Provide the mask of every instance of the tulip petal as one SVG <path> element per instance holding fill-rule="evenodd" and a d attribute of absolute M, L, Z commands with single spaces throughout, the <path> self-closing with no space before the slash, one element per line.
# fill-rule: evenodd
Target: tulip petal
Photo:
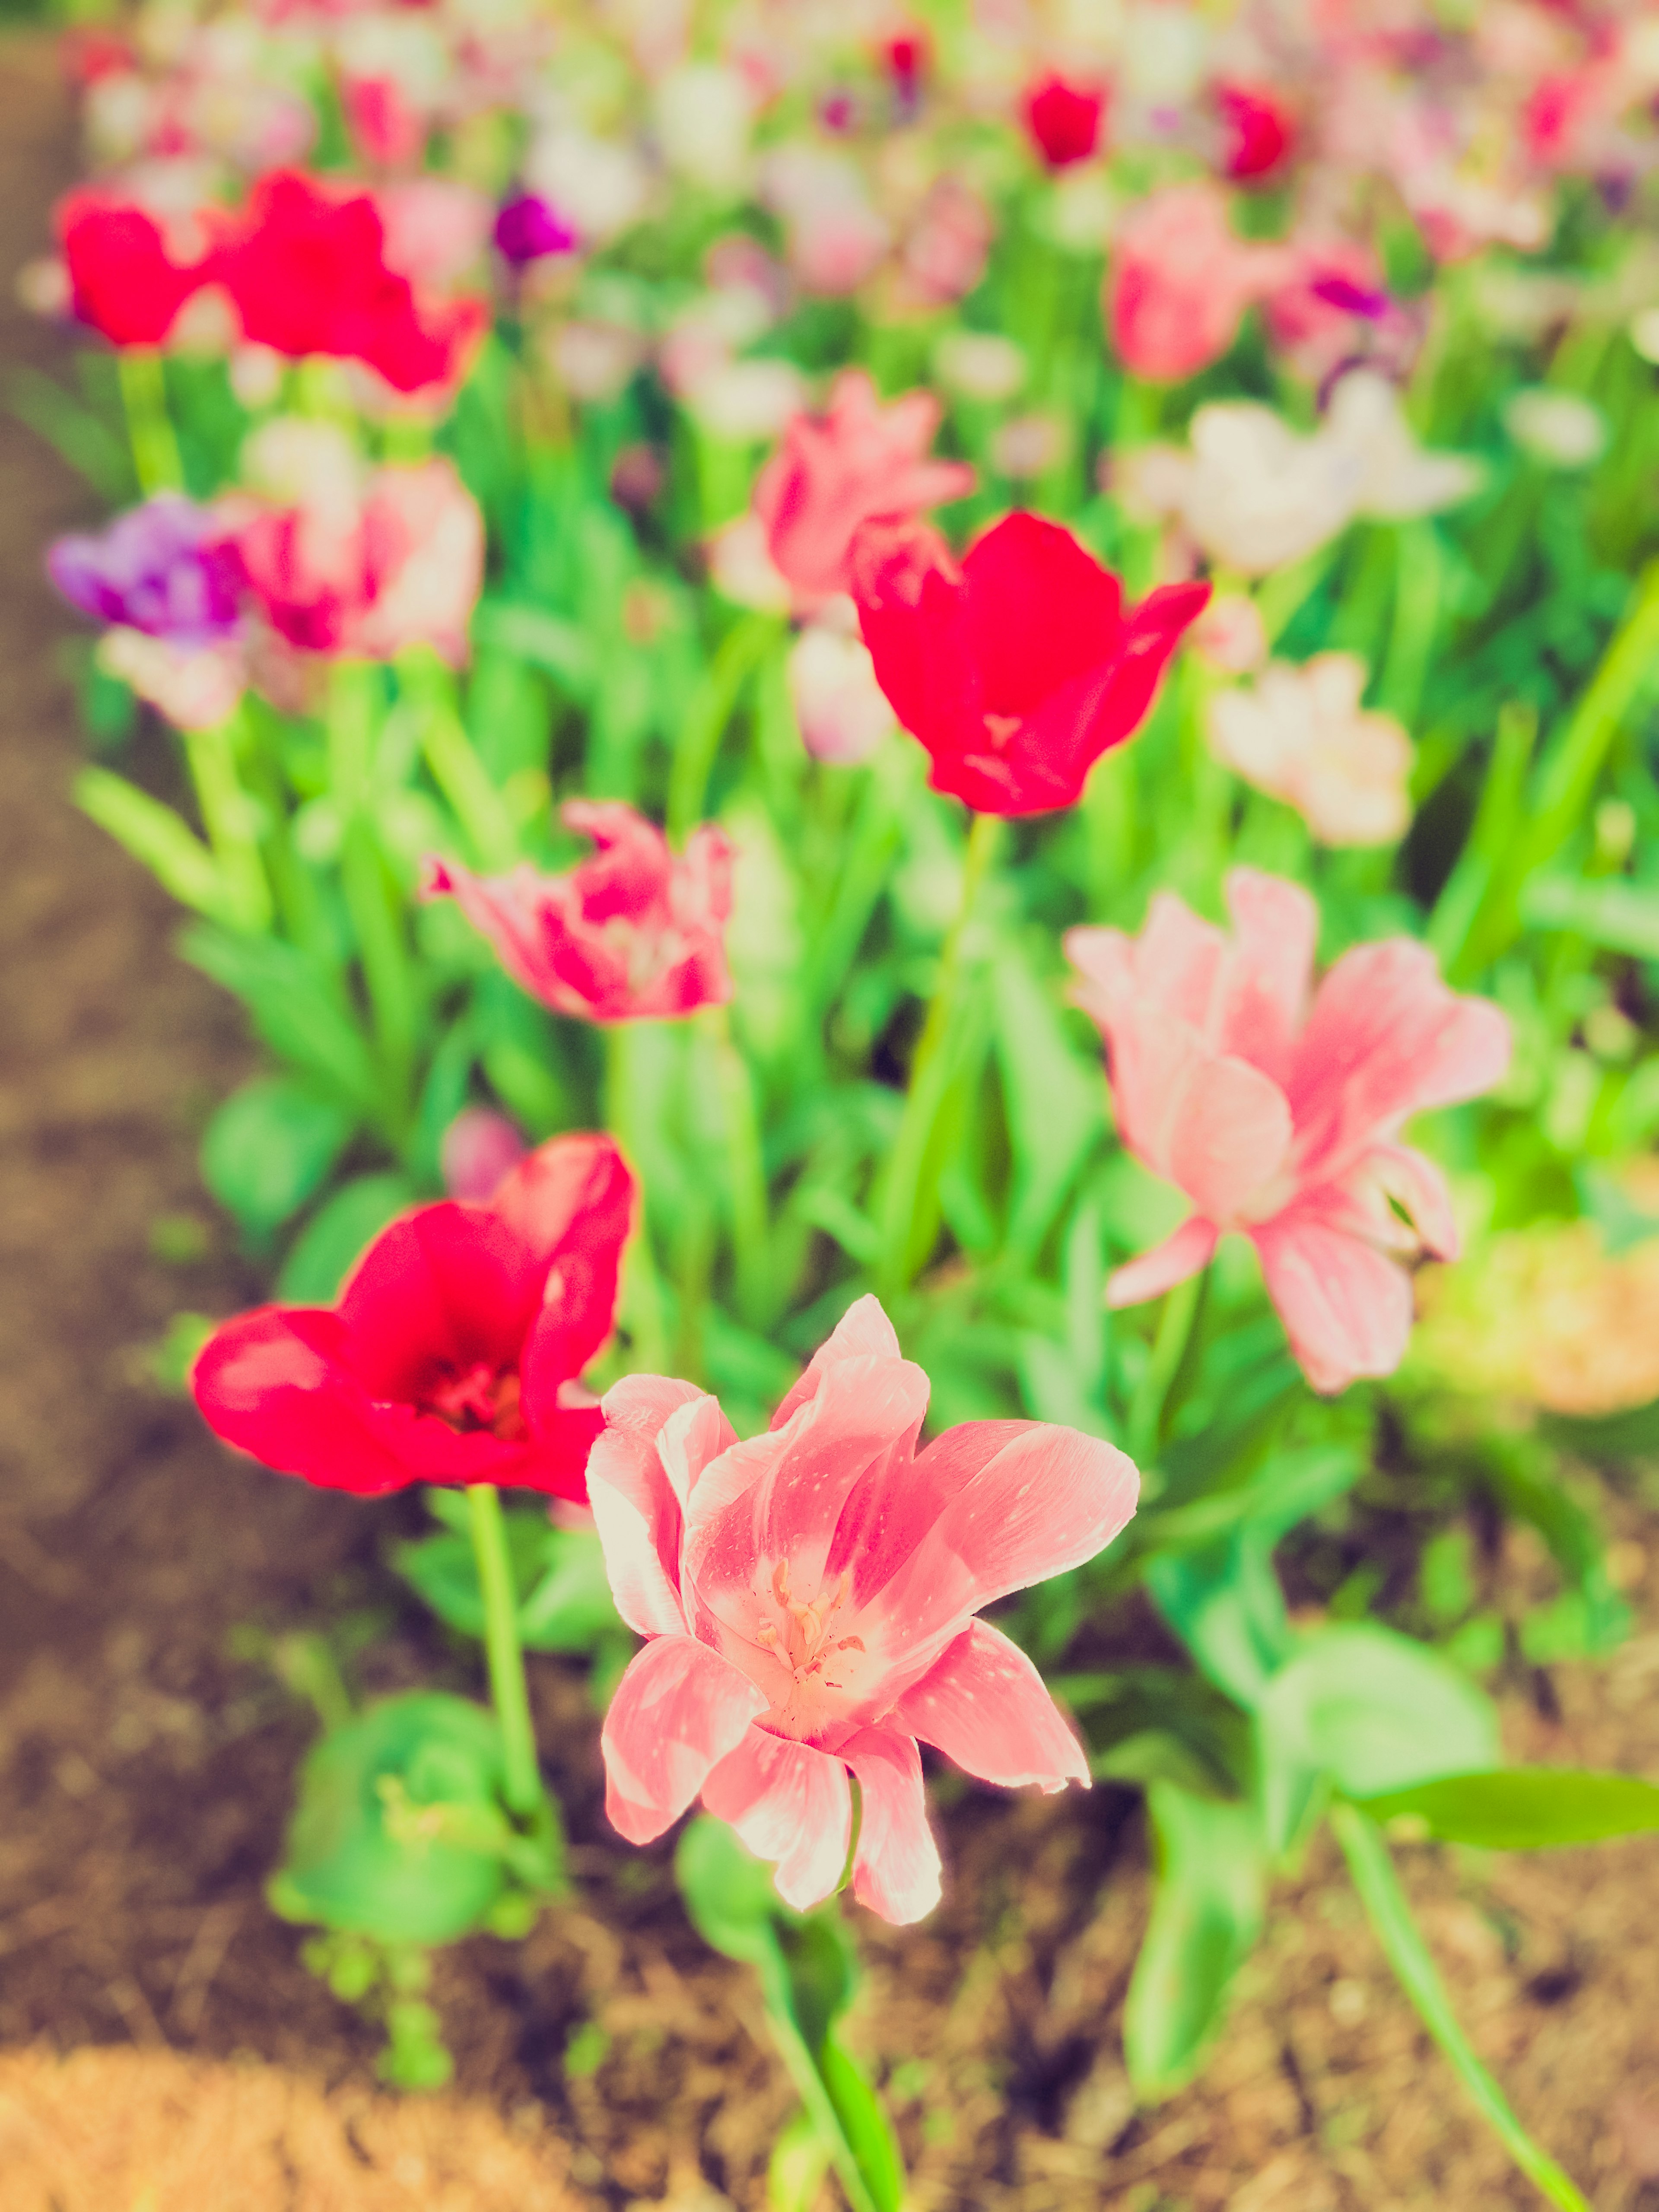
<path fill-rule="evenodd" d="M 587 1495 L 602 1544 L 606 1571 L 618 1610 L 628 1625 L 644 1636 L 683 1635 L 687 1626 L 678 1591 L 683 1511 L 659 1455 L 658 1438 L 672 1413 L 688 1405 L 704 1402 L 703 1395 L 689 1383 L 659 1376 L 633 1376 L 617 1382 L 602 1401 L 605 1428 L 594 1443 L 587 1463 Z"/>
<path fill-rule="evenodd" d="M 1403 1268 L 1362 1240 L 1318 1218 L 1313 1198 L 1253 1230 L 1268 1293 L 1285 1327 L 1293 1352 L 1315 1390 L 1331 1395 L 1360 1376 L 1386 1376 L 1397 1368 L 1407 1349 L 1413 1317 L 1412 1282 Z"/>
<path fill-rule="evenodd" d="M 480 1364 L 495 1371 L 517 1370 L 526 1334 L 541 1304 L 547 1269 L 507 1224 L 485 1207 L 445 1201 L 419 1208 L 389 1224 L 364 1252 L 345 1285 L 337 1308 L 347 1334 L 349 1361 L 372 1398 L 418 1404 L 438 1375 L 454 1376 Z"/>
<path fill-rule="evenodd" d="M 1364 1152 L 1357 1164 L 1357 1173 L 1373 1176 L 1385 1194 L 1402 1206 L 1410 1218 L 1424 1249 L 1437 1260 L 1448 1261 L 1458 1257 L 1460 1237 L 1445 1176 L 1437 1165 L 1416 1148 L 1398 1145 L 1379 1145 Z"/>
<path fill-rule="evenodd" d="M 607 1772 L 605 1813 L 618 1832 L 633 1844 L 648 1843 L 665 1830 L 696 1798 L 714 1767 L 741 1742 L 750 1723 L 766 1706 L 766 1698 L 745 1676 L 712 1650 L 688 1636 L 669 1634 L 649 1642 L 633 1659 L 615 1691 L 602 1731 L 601 1746 Z"/>
<path fill-rule="evenodd" d="M 1042 1424 L 1014 1435 L 958 1490 L 877 1600 L 865 1607 L 860 1629 L 871 1650 L 880 1649 L 908 1686 L 972 1614 L 996 1598 L 1091 1559 L 1121 1530 L 1133 1514 L 1139 1491 L 1139 1474 L 1124 1454 L 1103 1441 L 1060 1425 Z"/>
<path fill-rule="evenodd" d="M 1016 511 L 991 526 L 976 539 L 961 564 L 967 589 L 967 617 L 982 675 L 985 708 L 995 715 L 1023 717 L 1034 714 L 1057 691 L 1114 662 L 1121 647 L 1121 589 L 1117 577 L 1102 567 L 1068 530 L 1027 512 Z"/>
<path fill-rule="evenodd" d="M 1389 1137 L 1408 1115 L 1474 1097 L 1500 1080 L 1510 1061 L 1510 1036 L 1507 1018 L 1489 1001 L 1455 994 L 1441 981 L 1432 952 L 1411 939 L 1397 939 L 1355 947 L 1337 961 L 1321 984 L 1297 1048 L 1288 1089 L 1297 1133 L 1297 1153 L 1308 1177 L 1340 1175 L 1358 1152 L 1380 1137 Z"/>
<path fill-rule="evenodd" d="M 861 1356 L 900 1359 L 902 1355 L 897 1335 L 876 1295 L 867 1294 L 853 1303 L 778 1407 L 769 1425 L 773 1431 L 782 1428 L 798 1407 L 817 1394 L 827 1367 L 849 1358 Z"/>
<path fill-rule="evenodd" d="M 1290 1106 L 1280 1086 L 1243 1060 L 1194 1052 L 1188 1056 L 1164 1102 L 1157 1152 L 1161 1170 L 1190 1197 L 1198 1212 L 1218 1223 L 1227 1223 L 1284 1165 L 1291 1147 L 1292 1128 Z"/>
<path fill-rule="evenodd" d="M 1115 1271 L 1107 1285 L 1107 1303 L 1115 1310 L 1146 1302 L 1189 1278 L 1209 1263 L 1219 1237 L 1215 1224 L 1195 1213 L 1158 1245 Z"/>
<path fill-rule="evenodd" d="M 1037 1785 L 1049 1794 L 1073 1780 L 1090 1786 L 1089 1765 L 1083 1748 L 1057 1708 L 1031 1660 L 997 1629 L 977 1619 L 946 1650 L 930 1671 L 900 1699 L 891 1713 L 894 1725 L 936 1747 L 964 1771 L 1001 1786 Z"/>
<path fill-rule="evenodd" d="M 547 1262 L 543 1310 L 535 1321 L 523 1368 L 526 1390 L 577 1376 L 606 1340 L 613 1325 L 620 1255 L 631 1228 L 635 1192 L 635 1180 L 615 1143 L 606 1136 L 583 1133 L 554 1139 L 526 1155 L 508 1173 L 489 1200 L 489 1209 L 518 1235 L 530 1251 Z"/>
<path fill-rule="evenodd" d="M 1217 1041 L 1223 1051 L 1248 1060 L 1282 1087 L 1292 1062 L 1295 1038 L 1305 1012 L 1318 932 L 1318 904 L 1302 886 L 1256 870 L 1237 867 L 1227 876 L 1226 897 L 1234 927 L 1234 954 L 1230 962 Z"/>
<path fill-rule="evenodd" d="M 281 1472 L 362 1496 L 382 1495 L 415 1479 L 398 1455 L 377 1432 L 373 1404 L 344 1360 L 348 1334 L 336 1314 L 325 1309 L 283 1309 L 268 1305 L 237 1316 L 216 1329 L 195 1363 L 191 1382 L 197 1404 L 209 1425 L 222 1438 Z"/>
<path fill-rule="evenodd" d="M 776 1864 L 775 1887 L 785 1902 L 798 1911 L 808 1911 L 834 1893 L 845 1866 L 851 1830 L 851 1799 L 842 1760 L 804 1744 L 751 1727 L 740 1744 L 711 1771 L 702 1793 L 706 1809 L 730 1824 L 751 1853 Z"/>
<path fill-rule="evenodd" d="M 942 1889 L 942 1870 L 937 1845 L 928 1824 L 920 1756 L 914 1740 L 890 1729 L 866 1729 L 841 1746 L 837 1755 L 851 1767 L 861 1788 L 861 1817 L 852 1887 L 858 1900 L 894 1924 L 906 1925 L 921 1918 L 939 1903 Z"/>

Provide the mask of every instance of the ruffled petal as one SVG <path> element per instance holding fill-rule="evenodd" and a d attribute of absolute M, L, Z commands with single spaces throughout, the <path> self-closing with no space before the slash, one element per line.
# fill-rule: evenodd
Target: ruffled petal
<path fill-rule="evenodd" d="M 1354 1173 L 1373 1178 L 1384 1194 L 1405 1209 L 1425 1251 L 1437 1260 L 1449 1261 L 1458 1257 L 1460 1239 L 1447 1182 L 1441 1170 L 1420 1151 L 1401 1145 L 1378 1145 L 1362 1155 Z"/>
<path fill-rule="evenodd" d="M 1236 868 L 1226 878 L 1226 899 L 1234 927 L 1234 953 L 1227 967 L 1216 1042 L 1223 1051 L 1246 1060 L 1282 1087 L 1291 1066 L 1295 1040 L 1305 1013 L 1319 927 L 1317 903 L 1302 886 L 1255 869 Z"/>
<path fill-rule="evenodd" d="M 542 1310 L 533 1326 L 522 1370 L 526 1390 L 549 1389 L 580 1374 L 609 1337 L 614 1321 L 620 1257 L 632 1225 L 636 1189 L 634 1178 L 615 1142 L 605 1135 L 585 1133 L 555 1139 L 531 1152 L 512 1169 L 489 1200 L 489 1207 L 546 1266 Z"/>
<path fill-rule="evenodd" d="M 1191 1054 L 1167 1097 L 1157 1146 L 1162 1170 L 1188 1194 L 1198 1212 L 1214 1221 L 1229 1224 L 1255 1193 L 1273 1181 L 1286 1162 L 1292 1135 L 1291 1109 L 1279 1085 L 1243 1060 Z"/>
<path fill-rule="evenodd" d="M 1361 1376 L 1379 1377 L 1393 1373 L 1406 1353 L 1413 1317 L 1412 1287 L 1405 1270 L 1365 1242 L 1320 1218 L 1311 1204 L 1292 1207 L 1250 1232 L 1258 1249 L 1268 1293 L 1287 1330 L 1292 1352 L 1316 1391 L 1332 1395 Z"/>
<path fill-rule="evenodd" d="M 902 1355 L 897 1335 L 876 1295 L 867 1294 L 853 1304 L 776 1409 L 769 1427 L 774 1431 L 784 1426 L 800 1405 L 816 1395 L 827 1368 L 847 1358 L 860 1356 L 900 1359 Z"/>
<path fill-rule="evenodd" d="M 751 1853 L 776 1864 L 775 1887 L 785 1902 L 798 1911 L 807 1911 L 832 1894 L 844 1869 L 850 1838 L 851 1803 L 845 1765 L 839 1758 L 752 1727 L 739 1745 L 712 1770 L 702 1791 L 707 1810 L 729 1823 Z"/>
<path fill-rule="evenodd" d="M 840 1747 L 838 1756 L 851 1767 L 861 1787 L 861 1817 L 852 1887 L 858 1900 L 893 1924 L 906 1925 L 921 1918 L 939 1903 L 942 1889 L 942 1871 L 938 1848 L 928 1824 L 920 1757 L 914 1740 L 892 1729 L 877 1727 L 863 1730 Z"/>
<path fill-rule="evenodd" d="M 1158 1245 L 1115 1271 L 1107 1285 L 1107 1303 L 1116 1310 L 1146 1302 L 1190 1277 L 1209 1263 L 1219 1237 L 1215 1224 L 1195 1213 Z"/>
<path fill-rule="evenodd" d="M 1037 1785 L 1050 1794 L 1071 1781 L 1091 1784 L 1087 1758 L 1029 1657 L 996 1629 L 977 1619 L 950 1644 L 930 1671 L 900 1699 L 891 1713 L 892 1725 L 933 1745 L 964 1771 L 1002 1786 Z"/>
<path fill-rule="evenodd" d="M 766 1699 L 748 1678 L 709 1648 L 685 1635 L 664 1635 L 647 1644 L 629 1664 L 613 1696 L 602 1730 L 601 1743 L 607 1774 L 605 1810 L 612 1824 L 629 1842 L 643 1844 L 660 1834 L 684 1811 L 702 1788 L 712 1769 L 741 1742 L 750 1722 L 765 1708 Z"/>
<path fill-rule="evenodd" d="M 363 1497 L 385 1494 L 417 1478 L 378 1431 L 374 1407 L 344 1361 L 348 1334 L 336 1314 L 327 1310 L 265 1307 L 237 1316 L 215 1331 L 195 1363 L 191 1386 L 201 1414 L 218 1436 L 278 1471 Z"/>
<path fill-rule="evenodd" d="M 605 1426 L 593 1444 L 587 1463 L 587 1494 L 601 1541 L 608 1577 L 618 1610 L 629 1626 L 647 1636 L 683 1635 L 688 1625 L 678 1596 L 683 1511 L 659 1455 L 658 1438 L 672 1414 L 687 1406 L 704 1402 L 704 1395 L 690 1383 L 659 1376 L 635 1376 L 616 1383 L 602 1402 Z"/>

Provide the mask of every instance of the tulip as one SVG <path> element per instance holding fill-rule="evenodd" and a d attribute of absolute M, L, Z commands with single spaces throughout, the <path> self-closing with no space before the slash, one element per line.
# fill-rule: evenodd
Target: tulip
<path fill-rule="evenodd" d="M 100 535 L 74 533 L 54 541 L 46 563 L 52 581 L 70 604 L 90 617 L 188 648 L 228 640 L 237 633 L 242 564 L 224 521 L 177 494 L 163 493 L 118 516 Z"/>
<path fill-rule="evenodd" d="M 373 473 L 358 495 L 346 477 L 337 496 L 319 495 L 294 507 L 261 510 L 246 521 L 236 541 L 251 588 L 274 630 L 290 645 L 312 652 L 387 659 L 409 645 L 425 642 L 453 664 L 466 659 L 468 623 L 483 578 L 483 525 L 478 508 L 448 459 L 434 458 L 415 466 L 390 466 Z"/>
<path fill-rule="evenodd" d="M 263 1306 L 222 1324 L 199 1354 L 191 1377 L 197 1405 L 218 1436 L 280 1472 L 359 1496 L 379 1496 L 415 1483 L 517 1486 L 580 1501 L 589 1449 L 603 1422 L 597 1405 L 577 1380 L 612 1329 L 619 1262 L 634 1210 L 635 1179 L 609 1137 L 583 1133 L 551 1139 L 511 1169 L 486 1204 L 445 1201 L 416 1208 L 392 1222 L 362 1254 L 332 1307 Z"/>
<path fill-rule="evenodd" d="M 245 338 L 295 359 L 317 354 L 362 360 L 402 394 L 458 381 L 487 321 L 487 309 L 477 300 L 432 302 L 418 299 L 408 278 L 387 265 L 383 221 L 370 194 L 345 191 L 297 173 L 276 173 L 256 184 L 233 241 L 220 254 L 216 272 L 240 313 Z"/>
<path fill-rule="evenodd" d="M 932 756 L 931 785 L 985 814 L 1025 815 L 1073 805 L 1097 758 L 1132 735 L 1149 709 L 1162 672 L 1181 636 L 1210 597 L 1207 583 L 1163 586 L 1126 615 L 1120 581 L 1062 527 L 1018 511 L 984 532 L 957 568 L 937 534 L 918 525 L 902 529 L 868 527 L 860 537 L 853 566 L 861 627 L 881 686 L 900 721 Z"/>
<path fill-rule="evenodd" d="M 721 830 L 707 823 L 693 833 L 682 856 L 674 857 L 662 832 L 623 803 L 572 801 L 562 811 L 566 825 L 594 839 L 598 852 L 564 877 L 540 877 L 526 864 L 500 878 L 478 878 L 458 864 L 429 860 L 426 896 L 453 896 L 473 926 L 489 940 L 507 972 L 529 994 L 561 1014 L 603 1023 L 687 1015 L 703 1006 L 723 1003 L 732 994 L 722 939 L 731 906 L 731 849 Z"/>
<path fill-rule="evenodd" d="M 56 223 L 70 281 L 72 309 L 76 317 L 118 346 L 155 346 L 166 340 L 182 307 L 214 276 L 215 257 L 211 251 L 188 261 L 177 256 L 157 219 L 143 207 L 107 191 L 88 187 L 70 192 L 58 206 Z"/>
<path fill-rule="evenodd" d="M 1030 136 L 1048 168 L 1056 171 L 1090 158 L 1100 145 L 1107 91 L 1103 85 L 1074 82 L 1052 71 L 1029 88 L 1022 100 L 1023 113 Z"/>
<path fill-rule="evenodd" d="M 1424 1154 L 1397 1141 L 1401 1125 L 1413 1113 L 1474 1097 L 1502 1079 L 1511 1050 L 1508 1021 L 1494 1005 L 1449 991 L 1425 947 L 1405 937 L 1356 947 L 1341 957 L 1309 1000 L 1319 909 L 1300 886 L 1246 868 L 1226 879 L 1233 938 L 1198 919 L 1173 893 L 1158 894 L 1138 939 L 1114 929 L 1073 928 L 1065 945 L 1081 981 L 1077 1000 L 1103 1030 L 1120 1133 L 1127 1146 L 1149 1170 L 1181 1187 L 1194 1211 L 1165 1243 L 1116 1271 L 1108 1287 L 1115 1307 L 1143 1302 L 1200 1270 L 1228 1231 L 1249 1237 L 1294 1353 L 1316 1390 L 1333 1394 L 1358 1377 L 1389 1375 L 1404 1356 L 1413 1313 L 1411 1279 L 1403 1262 L 1421 1254 L 1455 1258 L 1459 1243 L 1444 1176 Z"/>
<path fill-rule="evenodd" d="M 1194 374 L 1224 356 L 1237 337 L 1244 313 L 1275 281 L 1283 266 L 1283 249 L 1249 243 L 1234 234 L 1228 220 L 1225 195 L 1213 184 L 1198 183 L 1163 189 L 1134 206 L 1117 228 L 1105 305 L 1115 350 L 1133 374 L 1152 381 L 1176 381 Z"/>
<path fill-rule="evenodd" d="M 932 1744 L 969 1773 L 1001 1786 L 1089 1784 L 1087 1757 L 1022 1650 L 975 1615 L 999 1596 L 1083 1563 L 1112 1540 L 1134 1512 L 1139 1477 L 1114 1447 L 1068 1429 L 1019 1420 L 968 1423 L 915 1452 L 930 1391 L 873 1297 L 855 1304 L 779 1407 L 766 1435 L 739 1443 L 714 1398 L 665 1376 L 628 1376 L 604 1399 L 605 1429 L 590 1460 L 589 1494 L 617 1608 L 646 1641 L 617 1686 L 602 1733 L 610 1820 L 629 1842 L 660 1835 L 697 1797 L 776 1869 L 777 1890 L 797 1910 L 817 1905 L 838 1886 L 852 1842 L 849 1771 L 860 1784 L 861 1813 L 851 1873 L 854 1895 L 891 1923 L 919 1919 L 940 1896 L 939 1856 L 927 1820 L 918 1741 Z"/>
<path fill-rule="evenodd" d="M 765 527 L 770 561 L 792 587 L 801 612 L 848 590 L 852 541 L 861 526 L 872 520 L 907 519 L 933 505 L 966 495 L 974 484 L 973 471 L 965 464 L 925 458 L 939 422 L 939 404 L 931 393 L 913 391 L 884 408 L 867 374 L 849 369 L 837 377 L 825 415 L 798 414 L 786 427 L 780 449 L 766 464 L 756 483 L 752 507 Z"/>
<path fill-rule="evenodd" d="M 1332 848 L 1391 844 L 1403 835 L 1411 820 L 1409 787 L 1413 748 L 1404 726 L 1390 716 L 1360 710 L 1370 671 L 1358 655 L 1332 652 L 1316 655 L 1304 665 L 1270 662 L 1253 687 L 1218 690 L 1207 704 L 1207 728 L 1212 751 L 1246 781 L 1297 809 L 1316 839 Z"/>

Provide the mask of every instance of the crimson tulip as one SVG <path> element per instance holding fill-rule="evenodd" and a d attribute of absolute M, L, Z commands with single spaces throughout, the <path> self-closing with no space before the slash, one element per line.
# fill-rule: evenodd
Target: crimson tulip
<path fill-rule="evenodd" d="M 861 626 L 879 684 L 901 722 L 933 757 L 930 783 L 981 813 L 1020 817 L 1075 805 L 1094 761 L 1130 736 L 1146 716 L 1170 654 L 1211 595 L 1206 582 L 1162 586 L 1126 614 L 1120 582 L 1065 528 L 1018 511 L 988 529 L 957 567 L 939 535 L 924 526 L 866 526 L 855 544 L 853 568 Z"/>
<path fill-rule="evenodd" d="M 598 1404 L 578 1379 L 612 1330 L 620 1259 L 634 1212 L 635 1181 L 613 1141 L 604 1134 L 555 1137 L 518 1162 L 484 1204 L 444 1201 L 419 1207 L 394 1220 L 363 1253 L 333 1307 L 263 1306 L 222 1324 L 199 1354 L 191 1379 L 197 1405 L 217 1435 L 279 1471 L 359 1496 L 380 1496 L 414 1483 L 515 1486 L 582 1500 L 588 1452 L 603 1424 Z"/>

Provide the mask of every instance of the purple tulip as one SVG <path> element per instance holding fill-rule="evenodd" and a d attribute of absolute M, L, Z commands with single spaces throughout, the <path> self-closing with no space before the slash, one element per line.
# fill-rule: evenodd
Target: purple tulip
<path fill-rule="evenodd" d="M 204 645 L 231 637 L 238 628 L 242 566 L 236 547 L 216 517 L 178 494 L 162 493 L 117 518 L 101 535 L 72 534 L 55 541 L 46 562 L 50 578 L 71 605 L 89 616 L 184 646 Z"/>
<path fill-rule="evenodd" d="M 576 233 L 547 201 L 536 194 L 526 193 L 504 204 L 498 212 L 494 234 L 495 245 L 504 258 L 516 267 L 544 257 L 574 251 L 579 242 Z"/>

